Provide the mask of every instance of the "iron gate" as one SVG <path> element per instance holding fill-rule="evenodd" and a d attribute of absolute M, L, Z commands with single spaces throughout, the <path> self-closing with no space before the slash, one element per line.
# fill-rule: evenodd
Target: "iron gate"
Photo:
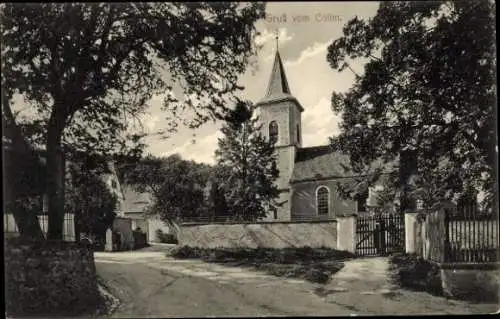
<path fill-rule="evenodd" d="M 405 248 L 405 236 L 404 217 L 396 214 L 387 215 L 365 216 L 359 216 L 356 220 L 356 254 L 359 256 L 365 256 L 386 255 L 398 252 L 404 252 Z"/>

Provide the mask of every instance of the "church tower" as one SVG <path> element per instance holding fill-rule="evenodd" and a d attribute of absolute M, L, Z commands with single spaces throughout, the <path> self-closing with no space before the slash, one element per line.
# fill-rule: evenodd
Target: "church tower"
<path fill-rule="evenodd" d="M 300 148 L 302 143 L 301 128 L 301 115 L 303 108 L 296 98 L 292 95 L 290 90 L 281 58 L 278 49 L 277 49 L 266 93 L 264 97 L 257 104 L 259 117 L 263 125 L 262 128 L 264 136 L 276 141 L 275 146 L 276 162 L 279 172 L 279 176 L 276 183 L 280 191 L 280 197 L 278 201 L 281 205 L 269 211 L 267 220 L 291 220 L 291 191 L 290 181 L 294 167 L 296 151 Z"/>

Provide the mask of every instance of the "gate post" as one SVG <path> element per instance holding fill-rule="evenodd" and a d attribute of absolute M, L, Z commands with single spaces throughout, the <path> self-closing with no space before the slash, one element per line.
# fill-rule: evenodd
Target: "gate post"
<path fill-rule="evenodd" d="M 352 253 L 356 253 L 356 215 L 351 215 L 349 216 L 341 216 L 337 217 L 337 249 L 343 251 L 347 251 Z"/>
<path fill-rule="evenodd" d="M 405 253 L 415 253 L 417 249 L 417 234 L 416 230 L 417 224 L 417 217 L 419 213 L 415 212 L 406 212 L 404 215 L 405 237 Z"/>
<path fill-rule="evenodd" d="M 111 228 L 109 228 L 106 230 L 105 239 L 105 251 L 113 251 L 113 234 Z"/>

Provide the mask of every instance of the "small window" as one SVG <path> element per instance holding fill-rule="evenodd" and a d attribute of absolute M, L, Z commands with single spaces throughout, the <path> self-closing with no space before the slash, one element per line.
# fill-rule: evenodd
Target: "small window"
<path fill-rule="evenodd" d="M 329 211 L 329 189 L 325 186 L 320 186 L 317 190 L 316 194 L 317 210 L 317 214 L 320 215 L 328 215 Z"/>
<path fill-rule="evenodd" d="M 300 128 L 298 124 L 296 125 L 297 141 L 299 144 L 300 142 Z"/>
<path fill-rule="evenodd" d="M 278 125 L 276 121 L 272 121 L 269 125 L 269 138 L 272 143 L 276 143 L 278 140 Z"/>
<path fill-rule="evenodd" d="M 112 180 L 111 183 L 112 188 L 116 189 L 117 187 L 117 182 L 114 180 Z"/>

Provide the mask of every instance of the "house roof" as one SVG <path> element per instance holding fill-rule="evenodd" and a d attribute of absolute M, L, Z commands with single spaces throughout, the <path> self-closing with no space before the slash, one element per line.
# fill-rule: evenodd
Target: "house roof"
<path fill-rule="evenodd" d="M 349 157 L 345 154 L 339 151 L 332 149 L 330 145 L 323 145 L 314 147 L 302 148 L 298 149 L 296 155 L 294 169 L 292 175 L 291 182 L 312 181 L 324 179 L 330 179 L 350 177 L 360 176 L 361 174 L 354 172 L 351 167 Z M 394 167 L 391 165 L 384 165 L 385 169 L 384 172 L 389 172 Z M 373 168 L 382 166 L 382 161 L 378 161 L 372 166 Z"/>
<path fill-rule="evenodd" d="M 141 193 L 136 191 L 131 185 L 127 185 L 123 187 L 124 200 L 121 204 L 121 208 L 120 210 L 126 214 L 129 213 L 140 213 L 144 212 L 148 205 L 152 203 L 152 195 L 146 192 Z"/>

